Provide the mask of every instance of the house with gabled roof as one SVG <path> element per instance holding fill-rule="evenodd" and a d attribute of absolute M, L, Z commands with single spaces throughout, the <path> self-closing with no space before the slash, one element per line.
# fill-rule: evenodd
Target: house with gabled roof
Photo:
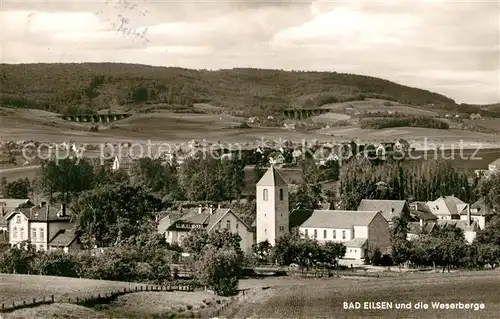
<path fill-rule="evenodd" d="M 472 218 L 470 221 L 464 220 L 449 220 L 439 219 L 436 221 L 436 225 L 443 227 L 447 225 L 449 225 L 454 226 L 463 230 L 465 239 L 469 244 L 473 242 L 477 235 L 477 233 L 480 229 L 480 228 L 477 222 L 472 220 Z"/>
<path fill-rule="evenodd" d="M 387 251 L 391 245 L 389 228 L 389 224 L 380 211 L 356 211 L 334 210 L 314 210 L 312 214 L 299 228 L 299 232 L 302 237 L 317 239 L 320 243 L 330 241 L 343 243 L 346 247 L 346 252 L 345 259 L 359 260 L 364 259 L 367 254 L 377 248 L 383 251 Z"/>
<path fill-rule="evenodd" d="M 4 231 L 6 232 L 8 230 L 6 217 L 12 212 L 17 209 L 21 207 L 29 207 L 33 206 L 33 203 L 29 200 L 31 199 L 19 199 L 5 198 L 1 198 L 0 201 L 0 231 Z"/>
<path fill-rule="evenodd" d="M 219 230 L 227 229 L 233 233 L 237 233 L 241 238 L 241 249 L 245 252 L 250 252 L 254 243 L 254 234 L 249 226 L 230 209 L 223 208 L 204 207 L 200 206 L 197 208 L 183 209 L 167 212 L 165 216 L 158 221 L 157 232 L 163 235 L 168 243 L 176 243 L 181 245 L 184 238 L 188 235 L 191 230 L 196 228 L 205 230 L 209 233 Z"/>
<path fill-rule="evenodd" d="M 490 173 L 495 173 L 500 172 L 500 158 L 498 158 L 498 159 L 494 161 L 488 165 L 488 169 Z"/>
<path fill-rule="evenodd" d="M 438 219 L 431 211 L 429 207 L 427 206 L 425 202 L 418 201 L 414 201 L 409 204 L 410 214 L 411 218 L 419 221 L 421 220 L 425 223 L 434 222 Z"/>
<path fill-rule="evenodd" d="M 433 201 L 428 201 L 426 204 L 434 215 L 438 217 L 438 219 L 451 220 L 460 220 L 460 216 L 463 212 L 467 212 L 468 204 L 453 195 L 449 196 L 441 196 L 437 199 Z"/>
<path fill-rule="evenodd" d="M 74 232 L 75 225 L 72 212 L 66 208 L 64 204 L 57 206 L 48 204 L 44 202 L 39 205 L 28 208 L 19 208 L 9 214 L 6 218 L 8 224 L 9 240 L 10 246 L 19 246 L 20 242 L 28 241 L 38 250 L 45 250 L 61 248 L 67 251 L 70 249 L 80 249 L 81 245 L 77 238 L 73 238 L 66 240 L 68 236 L 71 237 L 71 232 Z"/>
<path fill-rule="evenodd" d="M 419 220 L 421 221 L 415 222 L 410 222 L 408 225 L 407 240 L 412 240 L 417 239 L 421 236 L 427 235 L 431 233 L 435 226 L 435 222 L 427 222 L 422 219 Z"/>
<path fill-rule="evenodd" d="M 405 152 L 409 150 L 410 148 L 410 144 L 407 140 L 403 139 L 399 139 L 395 142 L 394 146 L 394 150 L 402 152 Z"/>
<path fill-rule="evenodd" d="M 383 200 L 363 199 L 359 205 L 357 211 L 380 211 L 389 224 L 392 225 L 394 218 L 403 216 L 410 217 L 410 211 L 406 201 L 402 200 Z"/>
<path fill-rule="evenodd" d="M 495 213 L 495 211 L 492 206 L 487 203 L 484 196 L 470 206 L 470 218 L 477 223 L 480 229 L 484 229 Z M 460 220 L 464 220 L 467 221 L 469 217 L 468 216 L 468 212 L 469 211 L 465 210 L 460 213 Z"/>

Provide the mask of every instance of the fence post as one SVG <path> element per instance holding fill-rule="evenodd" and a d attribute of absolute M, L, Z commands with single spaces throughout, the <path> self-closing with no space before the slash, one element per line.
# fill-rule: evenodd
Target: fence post
<path fill-rule="evenodd" d="M 4 311 L 5 307 L 5 306 L 2 302 L 2 313 Z"/>
<path fill-rule="evenodd" d="M 138 291 L 138 287 L 136 285 L 135 287 L 135 291 L 137 292 Z"/>
<path fill-rule="evenodd" d="M 141 284 L 141 291 L 143 291 L 143 286 Z"/>
<path fill-rule="evenodd" d="M 51 295 L 51 302 L 54 303 L 54 295 Z"/>
<path fill-rule="evenodd" d="M 99 300 L 101 297 L 100 292 L 98 295 Z"/>
<path fill-rule="evenodd" d="M 27 301 L 23 300 L 23 306 L 26 306 L 26 302 Z"/>
<path fill-rule="evenodd" d="M 126 288 L 124 288 L 123 292 L 126 293 Z"/>
<path fill-rule="evenodd" d="M 71 303 L 71 298 L 68 298 L 68 303 Z"/>
<path fill-rule="evenodd" d="M 36 298 L 33 298 L 33 304 L 37 303 L 36 302 Z"/>

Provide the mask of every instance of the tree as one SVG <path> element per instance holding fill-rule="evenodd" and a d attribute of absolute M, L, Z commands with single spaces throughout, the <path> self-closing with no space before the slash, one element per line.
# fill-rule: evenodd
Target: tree
<path fill-rule="evenodd" d="M 133 163 L 131 171 L 131 179 L 134 186 L 140 187 L 152 193 L 165 193 L 170 194 L 172 198 L 179 199 L 182 197 L 179 185 L 176 167 L 166 163 L 163 163 L 160 159 L 142 158 Z"/>
<path fill-rule="evenodd" d="M 407 217 L 403 215 L 393 219 L 393 225 L 391 228 L 392 256 L 392 259 L 396 265 L 400 265 L 405 262 L 409 260 L 411 252 L 410 243 L 407 239 L 409 221 Z"/>
<path fill-rule="evenodd" d="M 500 212 L 500 173 L 497 173 L 490 176 L 490 177 L 479 182 L 479 195 L 483 197 L 484 195 L 486 204 L 491 206 L 496 212 Z"/>
<path fill-rule="evenodd" d="M 253 245 L 252 248 L 253 253 L 255 254 L 260 262 L 267 261 L 272 248 L 272 246 L 267 239 L 264 241 L 260 242 Z"/>
<path fill-rule="evenodd" d="M 200 256 L 203 249 L 208 245 L 209 241 L 209 236 L 206 230 L 194 228 L 189 233 L 182 241 L 182 246 L 186 252 L 192 253 L 196 257 Z"/>
<path fill-rule="evenodd" d="M 318 184 L 313 185 L 302 183 L 295 192 L 292 192 L 289 197 L 289 206 L 293 209 L 300 209 L 313 210 L 317 208 L 321 199 L 321 186 Z"/>
<path fill-rule="evenodd" d="M 44 191 L 52 197 L 56 193 L 60 193 L 62 201 L 69 204 L 73 197 L 83 191 L 92 189 L 94 185 L 94 171 L 92 166 L 87 159 L 69 158 L 63 158 L 65 159 L 51 160 L 42 164 L 41 171 L 41 180 Z"/>
<path fill-rule="evenodd" d="M 204 249 L 200 259 L 195 264 L 196 270 L 195 275 L 198 280 L 207 287 L 213 289 L 216 294 L 220 296 L 232 296 L 237 294 L 239 278 L 241 271 L 242 258 L 235 250 L 229 247 L 220 248 L 210 245 Z"/>
<path fill-rule="evenodd" d="M 344 257 L 346 252 L 346 248 L 344 244 L 342 243 L 338 243 L 330 241 L 327 241 L 322 248 L 323 257 L 325 262 L 338 266 L 338 259 L 342 258 Z"/>
<path fill-rule="evenodd" d="M 97 245 L 101 247 L 107 247 L 117 244 L 125 238 L 145 232 L 150 232 L 154 230 L 154 226 L 155 211 L 159 211 L 161 207 L 161 201 L 140 189 L 128 186 L 118 185 L 107 185 L 97 189 L 84 192 L 72 204 L 72 208 L 77 216 L 76 220 L 77 230 L 81 232 L 81 237 L 84 244 L 90 247 Z"/>
<path fill-rule="evenodd" d="M 28 198 L 30 193 L 31 193 L 31 184 L 29 179 L 25 178 L 23 179 L 18 179 L 12 182 L 6 184 L 3 188 L 3 192 L 4 196 L 10 198 L 23 199 Z"/>

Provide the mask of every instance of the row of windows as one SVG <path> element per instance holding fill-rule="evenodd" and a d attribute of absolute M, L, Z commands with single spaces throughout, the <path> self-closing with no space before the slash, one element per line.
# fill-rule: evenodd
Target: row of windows
<path fill-rule="evenodd" d="M 263 201 L 268 201 L 268 189 L 263 189 Z M 282 201 L 284 200 L 284 191 L 285 190 L 281 189 L 279 191 L 279 200 Z"/>
<path fill-rule="evenodd" d="M 24 228 L 20 228 L 18 231 L 17 227 L 14 227 L 13 232 L 13 238 L 17 238 L 19 234 L 19 238 L 24 238 Z M 44 230 L 45 229 L 41 228 L 39 230 L 39 235 L 40 239 L 44 240 Z M 36 239 L 37 237 L 37 232 L 36 228 L 32 228 L 32 239 Z"/>
<path fill-rule="evenodd" d="M 318 239 L 318 230 L 316 229 L 314 229 L 313 233 L 313 237 L 314 239 Z M 327 239 L 328 237 L 328 230 L 323 230 L 323 239 Z M 333 239 L 337 239 L 337 230 L 333 230 L 332 233 L 332 237 Z M 342 239 L 346 239 L 346 230 L 342 230 Z M 305 237 L 309 237 L 309 230 L 307 229 L 305 229 Z M 352 236 L 354 239 L 354 228 L 352 231 Z"/>

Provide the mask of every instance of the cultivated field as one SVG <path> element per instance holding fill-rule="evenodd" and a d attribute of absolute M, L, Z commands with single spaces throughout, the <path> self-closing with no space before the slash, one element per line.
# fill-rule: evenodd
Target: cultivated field
<path fill-rule="evenodd" d="M 364 279 L 355 280 L 349 279 L 331 279 L 303 280 L 295 284 L 292 280 L 288 285 L 273 287 L 264 291 L 248 303 L 237 305 L 229 316 L 233 318 L 350 318 L 354 317 L 401 318 L 497 318 L 500 311 L 500 298 L 498 292 L 500 285 L 500 272 L 495 270 L 490 272 L 415 274 L 402 275 L 394 278 Z M 472 310 L 432 309 L 432 302 L 451 303 L 483 303 L 485 308 L 477 311 Z M 363 308 L 363 302 L 380 302 L 392 302 L 393 309 L 382 310 L 378 309 L 343 309 L 344 302 L 359 302 Z M 417 302 L 427 303 L 430 309 L 422 310 L 413 308 Z M 396 303 L 412 304 L 412 309 L 395 309 Z"/>
<path fill-rule="evenodd" d="M 367 99 L 362 101 L 353 101 L 338 103 L 325 104 L 320 108 L 326 108 L 330 109 L 334 112 L 342 113 L 353 114 L 357 112 L 387 112 L 389 111 L 396 112 L 408 115 L 418 115 L 435 117 L 438 116 L 438 113 L 428 110 L 424 110 L 420 108 L 416 108 L 396 102 L 376 99 Z"/>
<path fill-rule="evenodd" d="M 428 145 L 432 143 L 443 148 L 460 147 L 460 142 L 465 147 L 471 148 L 478 147 L 496 147 L 500 146 L 500 135 L 489 134 L 483 133 L 460 130 L 445 130 L 422 128 L 407 127 L 380 129 L 361 129 L 359 125 L 325 128 L 315 132 L 321 134 L 333 135 L 337 138 L 341 138 L 351 140 L 369 141 L 371 142 L 376 141 L 380 142 L 385 141 L 393 141 L 397 139 L 405 139 L 419 148 L 425 147 L 426 140 Z"/>
<path fill-rule="evenodd" d="M 475 125 L 494 130 L 500 133 L 500 119 L 496 118 L 487 118 L 489 119 L 471 120 L 464 120 L 465 123 L 471 125 Z"/>

